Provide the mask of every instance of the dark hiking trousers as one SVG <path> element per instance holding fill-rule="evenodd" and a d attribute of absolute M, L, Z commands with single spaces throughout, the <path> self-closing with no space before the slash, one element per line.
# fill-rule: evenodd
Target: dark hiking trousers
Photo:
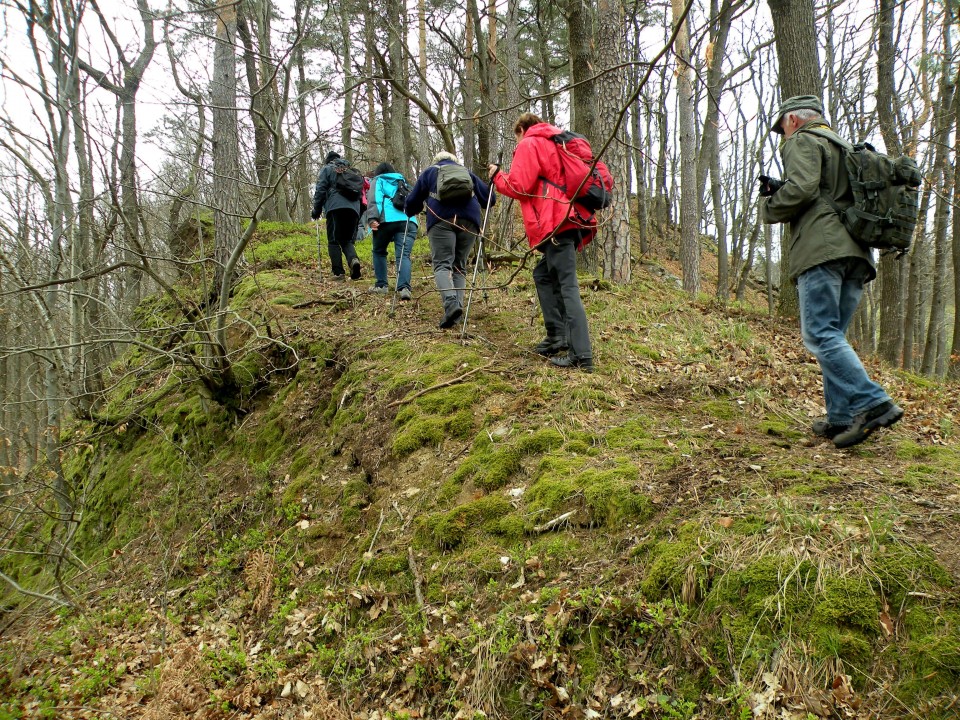
<path fill-rule="evenodd" d="M 331 262 L 332 273 L 337 276 L 345 275 L 343 260 L 345 256 L 348 268 L 352 265 L 357 256 L 354 245 L 356 232 L 359 221 L 359 217 L 355 211 L 349 208 L 340 208 L 326 212 L 328 250 Z"/>
<path fill-rule="evenodd" d="M 441 219 L 432 226 L 428 232 L 436 286 L 439 291 L 446 317 L 450 315 L 457 309 L 462 309 L 466 284 L 466 269 L 477 234 L 478 228 L 470 221 L 463 221 L 461 227 Z"/>
<path fill-rule="evenodd" d="M 575 230 L 544 241 L 536 248 L 542 252 L 542 256 L 532 273 L 548 337 L 566 339 L 569 346 L 570 356 L 577 360 L 593 358 L 585 310 L 580 295 L 576 269 L 576 246 L 579 241 L 579 235 Z"/>

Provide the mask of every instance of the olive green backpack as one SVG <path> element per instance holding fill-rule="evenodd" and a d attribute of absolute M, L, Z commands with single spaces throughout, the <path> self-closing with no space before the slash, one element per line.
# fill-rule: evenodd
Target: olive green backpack
<path fill-rule="evenodd" d="M 815 128 L 808 131 L 840 147 L 854 200 L 852 205 L 843 209 L 826 192 L 821 191 L 823 197 L 837 213 L 851 236 L 864 247 L 895 252 L 901 256 L 909 250 L 917 220 L 919 204 L 919 188 L 923 178 L 915 160 L 905 156 L 893 158 L 876 151 L 873 146 L 865 142 L 852 145 L 828 129 Z"/>

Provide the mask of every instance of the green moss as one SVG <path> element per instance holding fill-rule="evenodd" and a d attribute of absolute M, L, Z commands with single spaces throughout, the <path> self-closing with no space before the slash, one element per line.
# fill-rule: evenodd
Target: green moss
<path fill-rule="evenodd" d="M 881 606 L 879 600 L 870 583 L 863 576 L 851 575 L 846 577 L 830 577 L 821 580 L 822 587 L 817 594 L 813 615 L 813 620 L 819 624 L 836 627 L 857 629 L 873 637 L 880 631 L 879 616 Z"/>
<path fill-rule="evenodd" d="M 513 508 L 507 499 L 501 495 L 488 495 L 444 513 L 436 513 L 425 517 L 419 523 L 420 534 L 433 542 L 440 548 L 453 549 L 463 544 L 469 535 L 482 531 L 494 533 L 499 533 L 503 529 L 501 520 L 512 512 Z"/>
<path fill-rule="evenodd" d="M 525 495 L 526 504 L 530 511 L 542 515 L 544 519 L 581 507 L 586 511 L 586 518 L 579 519 L 614 528 L 627 521 L 644 519 L 651 512 L 652 506 L 645 494 L 638 492 L 639 470 L 629 458 L 616 458 L 614 466 L 606 469 L 582 469 L 585 459 L 572 456 L 550 456 L 541 463 L 537 479 Z"/>
<path fill-rule="evenodd" d="M 268 271 L 264 271 L 244 277 L 237 283 L 233 293 L 231 305 L 236 309 L 247 309 L 255 299 L 259 298 L 268 302 L 273 302 L 272 298 L 281 297 L 289 299 L 298 298 L 297 302 L 301 302 L 306 298 L 303 294 L 303 282 L 302 275 L 298 272 L 288 270 L 277 269 Z"/>
<path fill-rule="evenodd" d="M 702 415 L 707 418 L 713 418 L 721 420 L 733 420 L 743 415 L 742 412 L 733 399 L 727 400 L 714 400 L 703 402 L 699 405 Z"/>
<path fill-rule="evenodd" d="M 759 430 L 768 435 L 785 438 L 789 440 L 798 440 L 806 435 L 806 431 L 799 431 L 784 422 L 777 420 L 765 420 L 760 423 Z"/>
<path fill-rule="evenodd" d="M 678 535 L 674 538 L 653 543 L 643 552 L 644 578 L 641 584 L 641 590 L 644 596 L 651 599 L 680 596 L 688 567 L 695 567 L 699 582 L 706 579 L 706 569 L 700 546 L 701 541 L 693 525 L 689 524 L 681 527 Z"/>
<path fill-rule="evenodd" d="M 606 445 L 613 449 L 642 449 L 646 446 L 638 446 L 638 441 L 647 441 L 651 437 L 648 431 L 651 421 L 645 417 L 638 417 L 618 427 L 610 429 L 605 436 Z"/>
<path fill-rule="evenodd" d="M 405 456 L 422 447 L 441 444 L 448 437 L 465 439 L 474 431 L 475 423 L 473 408 L 480 400 L 480 389 L 475 383 L 437 390 L 406 405 L 398 413 L 394 422 L 399 428 L 393 442 L 393 453 L 399 457 Z"/>
<path fill-rule="evenodd" d="M 292 263 L 312 265 L 317 261 L 318 245 L 315 231 L 308 226 L 285 223 L 261 222 L 245 253 L 248 262 L 257 264 L 260 269 L 283 267 Z"/>
<path fill-rule="evenodd" d="M 917 545 L 907 545 L 896 542 L 891 538 L 886 538 L 881 551 L 869 558 L 869 568 L 874 577 L 877 590 L 882 593 L 891 607 L 902 607 L 908 604 L 909 592 L 936 592 L 942 589 L 954 587 L 954 581 L 951 575 L 937 560 L 932 550 L 928 547 Z"/>

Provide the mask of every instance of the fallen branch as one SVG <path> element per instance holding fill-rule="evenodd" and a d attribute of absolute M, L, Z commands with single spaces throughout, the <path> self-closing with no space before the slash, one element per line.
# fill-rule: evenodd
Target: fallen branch
<path fill-rule="evenodd" d="M 543 524 L 534 527 L 533 532 L 539 533 L 548 531 L 554 528 L 568 519 L 576 513 L 576 510 L 572 510 L 557 517 Z"/>
<path fill-rule="evenodd" d="M 422 608 L 425 606 L 422 589 L 423 580 L 422 575 L 416 563 L 414 553 L 412 547 L 408 545 L 408 562 L 414 581 L 414 587 L 416 599 L 419 607 Z"/>
<path fill-rule="evenodd" d="M 0 578 L 12 587 L 11 588 L 17 592 L 27 596 L 57 604 L 63 607 L 75 607 L 72 603 L 53 596 L 29 590 L 21 586 L 12 578 L 1 572 L 0 573 Z"/>
<path fill-rule="evenodd" d="M 388 404 L 385 408 L 392 408 L 404 404 L 424 395 L 434 390 L 453 385 L 463 381 L 470 376 L 478 372 L 486 369 L 492 366 L 495 362 L 491 362 L 481 367 L 476 368 L 456 378 L 437 384 L 406 397 Z"/>

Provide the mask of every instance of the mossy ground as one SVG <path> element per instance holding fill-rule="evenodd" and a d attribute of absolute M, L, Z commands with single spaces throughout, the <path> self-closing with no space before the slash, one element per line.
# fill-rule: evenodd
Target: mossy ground
<path fill-rule="evenodd" d="M 811 440 L 806 427 L 819 408 L 818 374 L 791 327 L 772 324 L 759 309 L 691 303 L 668 283 L 641 270 L 627 287 L 582 284 L 599 368 L 594 375 L 560 373 L 528 350 L 540 337 L 533 289 L 525 272 L 502 288 L 512 269 L 497 269 L 474 296 L 468 337 L 435 329 L 441 312 L 421 239 L 414 252 L 414 301 L 405 304 L 364 293 L 368 282 L 336 284 L 317 273 L 313 227 L 264 225 L 247 254 L 255 274 L 240 280 L 233 307 L 263 339 L 283 336 L 283 352 L 258 343 L 239 362 L 245 378 L 240 415 L 198 396 L 188 378 L 145 368 L 140 350 L 118 365 L 107 418 L 123 418 L 107 430 L 81 425 L 64 459 L 69 478 L 87 502 L 74 540 L 83 607 L 51 614 L 11 593 L 4 598 L 13 624 L 0 645 L 0 718 L 121 716 L 237 718 L 324 717 L 544 717 L 744 718 L 771 672 L 782 685 L 781 704 L 817 718 L 859 711 L 885 718 L 951 719 L 960 682 L 960 561 L 956 552 L 959 458 L 949 402 L 957 390 L 868 366 L 909 410 L 902 424 L 848 453 Z M 7 556 L 0 567 L 23 583 L 48 591 L 54 579 L 43 563 Z M 164 302 L 144 304 L 160 329 L 177 320 Z M 853 699 L 844 702 L 833 686 L 845 677 Z"/>

